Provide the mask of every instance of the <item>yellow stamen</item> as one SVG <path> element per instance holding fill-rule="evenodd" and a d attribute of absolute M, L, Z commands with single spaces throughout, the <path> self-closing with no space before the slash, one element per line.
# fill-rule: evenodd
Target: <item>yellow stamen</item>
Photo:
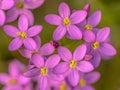
<path fill-rule="evenodd" d="M 68 17 L 67 17 L 63 19 L 63 22 L 64 26 L 69 26 L 70 25 L 70 21 Z"/>
<path fill-rule="evenodd" d="M 66 90 L 67 86 L 65 83 L 62 83 L 60 86 L 60 90 Z"/>
<path fill-rule="evenodd" d="M 23 39 L 27 38 L 27 34 L 24 32 L 17 32 L 17 35 Z"/>
<path fill-rule="evenodd" d="M 17 79 L 11 79 L 9 80 L 8 80 L 7 84 L 12 85 L 16 85 L 18 83 Z"/>
<path fill-rule="evenodd" d="M 46 70 L 48 69 L 44 67 L 40 69 L 40 73 L 44 76 L 46 76 L 48 70 Z"/>
<path fill-rule="evenodd" d="M 99 42 L 94 42 L 92 45 L 93 49 L 97 50 L 95 49 L 99 48 Z"/>
<path fill-rule="evenodd" d="M 91 25 L 87 24 L 85 27 L 85 29 L 90 30 L 94 29 L 93 28 Z"/>
<path fill-rule="evenodd" d="M 84 79 L 80 79 L 79 84 L 79 86 L 85 86 L 86 85 L 86 81 Z"/>
<path fill-rule="evenodd" d="M 24 3 L 22 2 L 18 2 L 17 1 L 16 6 L 21 9 L 24 8 Z"/>
<path fill-rule="evenodd" d="M 71 68 L 75 68 L 77 64 L 77 61 L 75 60 L 71 60 L 70 62 L 70 66 Z"/>

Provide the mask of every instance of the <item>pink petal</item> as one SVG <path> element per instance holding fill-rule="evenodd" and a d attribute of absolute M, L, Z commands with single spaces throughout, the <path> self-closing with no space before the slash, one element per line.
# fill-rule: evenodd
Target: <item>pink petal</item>
<path fill-rule="evenodd" d="M 6 16 L 5 18 L 5 14 L 1 9 L 0 11 L 0 26 L 2 26 L 5 22 Z"/>
<path fill-rule="evenodd" d="M 0 2 L 1 4 L 0 8 L 1 6 L 1 9 L 7 10 L 13 7 L 14 3 L 14 0 L 3 0 Z"/>
<path fill-rule="evenodd" d="M 100 53 L 106 56 L 113 56 L 117 54 L 115 53 L 117 53 L 115 48 L 111 45 L 107 43 L 103 43 L 103 45 L 102 43 L 99 49 Z"/>
<path fill-rule="evenodd" d="M 45 66 L 49 68 L 54 68 L 60 61 L 60 56 L 56 54 L 55 54 L 51 56 L 46 60 Z"/>
<path fill-rule="evenodd" d="M 55 49 L 54 49 L 53 45 L 49 44 L 51 43 L 47 43 L 43 45 L 40 49 L 40 54 L 45 55 L 49 55 L 53 53 Z"/>
<path fill-rule="evenodd" d="M 74 70 L 71 70 L 67 78 L 70 84 L 70 85 L 75 86 L 78 84 L 80 76 L 79 77 L 79 72 L 77 70 L 73 69 Z"/>
<path fill-rule="evenodd" d="M 61 17 L 57 16 L 59 15 L 51 14 L 49 14 L 45 16 L 45 21 L 52 25 L 60 25 L 62 21 Z"/>
<path fill-rule="evenodd" d="M 49 84 L 48 81 L 47 77 L 40 77 L 38 82 L 39 88 L 39 90 L 47 90 L 48 84 Z"/>
<path fill-rule="evenodd" d="M 90 72 L 94 69 L 93 65 L 89 62 L 85 61 L 80 61 L 77 67 L 77 69 L 81 71 L 82 72 Z"/>
<path fill-rule="evenodd" d="M 18 17 L 19 15 L 19 11 L 15 8 L 11 8 L 13 9 L 8 10 L 6 14 L 6 22 L 11 22 L 15 21 Z"/>
<path fill-rule="evenodd" d="M 58 53 L 60 56 L 64 61 L 68 61 L 72 60 L 72 55 L 69 49 L 65 47 L 61 46 L 59 46 L 58 49 Z"/>
<path fill-rule="evenodd" d="M 108 27 L 107 27 L 100 29 L 97 33 L 97 40 L 95 41 L 101 42 L 105 42 L 103 41 L 107 40 L 108 36 L 109 38 L 110 32 L 110 28 Z"/>
<path fill-rule="evenodd" d="M 73 25 L 72 25 L 68 27 L 68 33 L 70 37 L 75 39 L 78 40 L 82 39 L 82 34 L 80 30 L 77 26 Z"/>
<path fill-rule="evenodd" d="M 88 24 L 92 25 L 94 27 L 98 25 L 101 19 L 101 11 L 97 11 L 95 12 L 91 15 L 88 17 Z"/>
<path fill-rule="evenodd" d="M 39 54 L 33 54 L 31 58 L 31 62 L 37 67 L 39 68 L 43 66 L 44 66 L 44 61 L 43 57 Z"/>
<path fill-rule="evenodd" d="M 35 42 L 32 38 L 27 38 L 23 40 L 24 45 L 27 49 L 32 50 L 36 50 L 37 46 Z"/>
<path fill-rule="evenodd" d="M 26 31 L 28 28 L 28 19 L 25 15 L 21 15 L 18 21 L 18 26 L 21 32 L 22 31 Z"/>
<path fill-rule="evenodd" d="M 30 9 L 34 9 L 39 7 L 43 4 L 45 0 L 26 0 L 25 7 L 25 8 Z"/>
<path fill-rule="evenodd" d="M 63 38 L 66 33 L 66 28 L 60 25 L 60 26 L 57 27 L 53 34 L 53 39 L 55 40 L 59 40 Z"/>
<path fill-rule="evenodd" d="M 59 74 L 63 74 L 67 72 L 69 69 L 69 64 L 65 62 L 62 62 L 56 66 L 53 70 L 53 73 L 59 75 Z"/>
<path fill-rule="evenodd" d="M 90 43 L 95 41 L 95 35 L 92 31 L 86 30 L 85 30 L 83 34 L 83 37 L 86 42 Z"/>
<path fill-rule="evenodd" d="M 8 74 L 4 73 L 0 73 L 0 84 L 6 84 L 7 82 L 10 78 L 10 76 Z"/>
<path fill-rule="evenodd" d="M 20 14 L 23 15 L 24 14 L 28 19 L 29 26 L 32 26 L 34 23 L 34 16 L 32 12 L 29 10 L 25 9 L 21 11 Z"/>
<path fill-rule="evenodd" d="M 35 40 L 35 41 L 37 45 L 37 49 L 39 49 L 41 45 L 41 37 L 40 39 L 39 35 L 36 36 L 32 38 Z"/>
<path fill-rule="evenodd" d="M 64 18 L 71 16 L 70 15 L 70 9 L 68 5 L 66 3 L 62 2 L 63 3 L 60 3 L 58 10 L 61 17 Z"/>
<path fill-rule="evenodd" d="M 9 45 L 9 47 L 8 47 L 10 51 L 13 51 L 19 49 L 22 45 L 22 40 L 20 38 L 16 38 L 14 39 L 13 39 Z"/>
<path fill-rule="evenodd" d="M 87 49 L 86 45 L 83 44 L 83 45 L 78 46 L 75 50 L 73 54 L 73 59 L 78 60 L 82 60 L 84 57 L 86 53 Z"/>
<path fill-rule="evenodd" d="M 36 26 L 32 26 L 32 27 L 28 29 L 27 33 L 29 37 L 32 37 L 37 35 L 41 32 L 42 28 L 42 26 L 40 25 L 34 25 Z"/>
<path fill-rule="evenodd" d="M 30 83 L 31 78 L 26 77 L 22 75 L 20 75 L 19 78 L 19 83 L 22 85 L 28 85 L 29 81 Z"/>
<path fill-rule="evenodd" d="M 83 10 L 87 11 L 88 16 L 90 12 L 90 4 L 86 4 L 83 9 Z"/>
<path fill-rule="evenodd" d="M 86 18 L 87 14 L 87 12 L 83 10 L 81 10 L 77 11 L 79 10 L 75 11 L 76 12 L 72 13 L 71 17 L 70 15 L 71 24 L 77 24 L 81 22 Z"/>
<path fill-rule="evenodd" d="M 3 28 L 5 33 L 9 36 L 12 37 L 17 37 L 17 32 L 19 31 L 16 27 L 9 25 L 5 25 Z"/>
<path fill-rule="evenodd" d="M 32 56 L 31 50 L 29 50 L 25 48 L 23 49 L 19 49 L 19 53 L 23 56 L 27 58 L 31 58 L 31 54 Z"/>
<path fill-rule="evenodd" d="M 88 73 L 85 77 L 86 82 L 89 84 L 93 84 L 99 80 L 100 78 L 100 73 L 98 72 L 90 72 L 92 73 Z"/>

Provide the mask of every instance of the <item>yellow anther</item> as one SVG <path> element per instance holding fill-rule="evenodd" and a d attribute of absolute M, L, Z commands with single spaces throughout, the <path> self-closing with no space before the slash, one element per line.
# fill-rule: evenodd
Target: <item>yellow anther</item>
<path fill-rule="evenodd" d="M 24 8 L 24 3 L 22 2 L 18 2 L 17 1 L 16 6 L 21 9 Z"/>
<path fill-rule="evenodd" d="M 86 81 L 84 79 L 80 79 L 79 84 L 79 86 L 85 86 L 86 85 Z"/>
<path fill-rule="evenodd" d="M 93 49 L 95 49 L 99 48 L 99 42 L 94 42 L 92 45 Z"/>
<path fill-rule="evenodd" d="M 40 72 L 44 77 L 47 73 L 47 68 L 44 67 L 40 69 Z"/>
<path fill-rule="evenodd" d="M 27 34 L 24 32 L 17 32 L 17 35 L 23 39 L 27 38 Z"/>
<path fill-rule="evenodd" d="M 9 80 L 8 80 L 7 84 L 12 85 L 16 85 L 18 83 L 17 79 L 11 79 Z"/>
<path fill-rule="evenodd" d="M 75 60 L 71 60 L 70 62 L 70 66 L 71 68 L 75 68 L 77 64 L 77 61 Z"/>
<path fill-rule="evenodd" d="M 93 28 L 91 25 L 87 24 L 85 27 L 85 29 L 90 30 L 94 29 Z"/>
<path fill-rule="evenodd" d="M 63 22 L 64 26 L 69 26 L 70 24 L 70 20 L 67 16 L 66 18 L 64 18 Z"/>
<path fill-rule="evenodd" d="M 65 83 L 61 83 L 63 84 L 60 84 L 60 90 L 66 90 L 67 86 Z"/>

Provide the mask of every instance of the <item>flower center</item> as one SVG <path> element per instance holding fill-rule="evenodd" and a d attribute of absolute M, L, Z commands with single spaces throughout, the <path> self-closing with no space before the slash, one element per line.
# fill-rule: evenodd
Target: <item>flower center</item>
<path fill-rule="evenodd" d="M 40 73 L 44 76 L 46 76 L 47 72 L 48 71 L 46 67 L 44 67 L 40 69 Z"/>
<path fill-rule="evenodd" d="M 18 2 L 17 1 L 16 6 L 20 9 L 24 8 L 24 6 L 23 2 Z"/>
<path fill-rule="evenodd" d="M 70 25 L 70 21 L 68 17 L 67 17 L 63 19 L 63 22 L 64 26 L 69 26 Z"/>
<path fill-rule="evenodd" d="M 79 86 L 85 86 L 86 85 L 86 81 L 84 79 L 80 79 L 79 84 Z"/>
<path fill-rule="evenodd" d="M 24 32 L 17 32 L 17 35 L 23 39 L 27 38 L 27 34 Z"/>
<path fill-rule="evenodd" d="M 94 29 L 93 28 L 91 25 L 87 24 L 85 27 L 85 29 L 90 30 Z"/>
<path fill-rule="evenodd" d="M 97 50 L 95 49 L 99 48 L 99 42 L 94 42 L 92 45 L 93 49 Z"/>
<path fill-rule="evenodd" d="M 60 90 L 66 90 L 67 86 L 65 83 L 62 83 L 60 86 Z"/>
<path fill-rule="evenodd" d="M 71 60 L 70 63 L 70 68 L 75 68 L 77 64 L 76 60 Z"/>
<path fill-rule="evenodd" d="M 17 79 L 10 79 L 10 81 L 9 79 L 7 83 L 10 85 L 16 85 L 18 83 Z"/>

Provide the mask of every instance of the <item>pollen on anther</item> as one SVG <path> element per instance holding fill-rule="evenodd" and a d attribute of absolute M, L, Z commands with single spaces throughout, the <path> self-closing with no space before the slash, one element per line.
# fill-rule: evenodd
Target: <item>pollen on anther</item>
<path fill-rule="evenodd" d="M 63 22 L 64 26 L 69 26 L 70 24 L 70 19 L 67 17 L 63 19 Z"/>

